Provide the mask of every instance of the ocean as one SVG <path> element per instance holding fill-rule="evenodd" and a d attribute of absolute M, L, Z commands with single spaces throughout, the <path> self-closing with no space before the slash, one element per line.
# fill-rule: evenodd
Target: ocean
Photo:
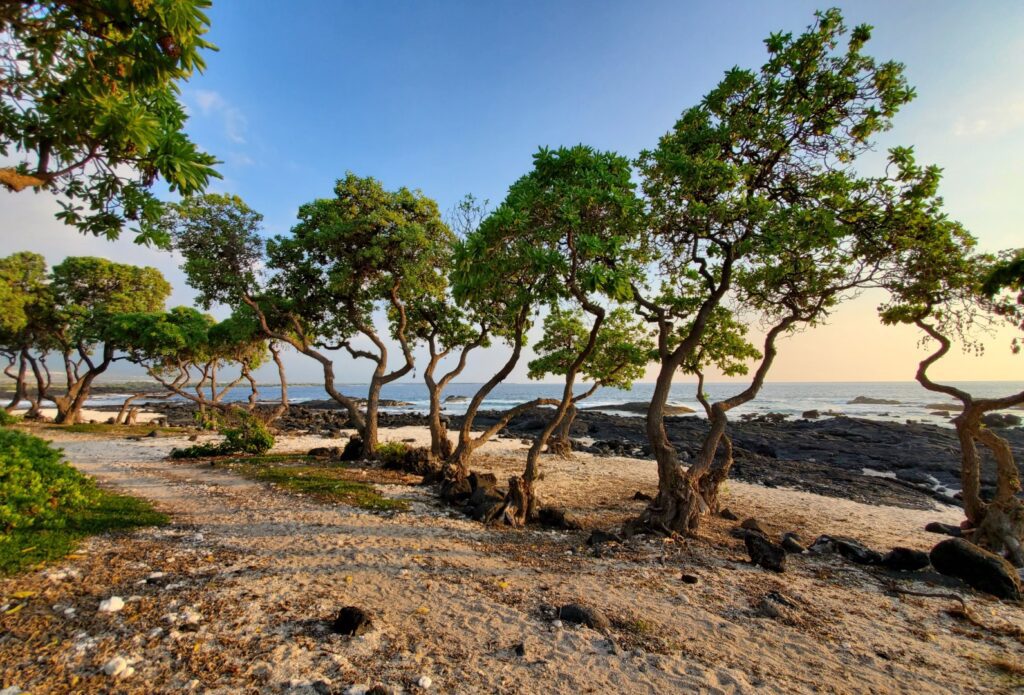
<path fill-rule="evenodd" d="M 758 398 L 731 411 L 733 420 L 745 414 L 783 413 L 794 418 L 809 410 L 830 411 L 861 418 L 902 422 L 909 420 L 948 425 L 949 417 L 935 414 L 928 406 L 953 401 L 945 396 L 927 391 L 915 382 L 779 382 L 766 384 Z M 495 388 L 484 402 L 483 409 L 502 409 L 540 397 L 560 398 L 562 386 L 558 384 L 522 384 L 504 383 Z M 654 385 L 637 384 L 629 391 L 608 388 L 600 390 L 579 405 L 584 408 L 598 406 L 602 411 L 638 416 L 642 415 L 616 410 L 615 405 L 626 402 L 649 401 Z M 425 413 L 428 407 L 427 389 L 420 381 L 385 385 L 381 398 L 405 402 L 409 405 L 382 408 L 382 411 Z M 976 396 L 999 396 L 1021 391 L 1024 387 L 1024 381 L 952 382 Z M 695 397 L 695 383 L 678 383 L 671 390 L 670 404 L 690 407 L 702 415 L 703 411 Z M 320 385 L 290 385 L 288 394 L 292 403 L 299 404 L 305 401 L 330 399 Z M 743 389 L 743 383 L 709 383 L 704 389 L 714 400 L 727 397 Z M 452 383 L 442 396 L 471 397 L 481 385 L 470 383 Z M 90 400 L 90 406 L 119 404 L 129 394 L 103 393 Z M 338 386 L 342 393 L 356 397 L 366 397 L 366 385 L 347 384 Z M 275 384 L 260 387 L 260 400 L 272 400 L 278 397 L 279 389 Z M 444 403 L 444 412 L 454 415 L 465 412 L 468 401 Z M 892 404 L 851 404 L 859 396 L 896 402 Z M 240 388 L 229 394 L 228 400 L 245 400 L 249 390 Z"/>

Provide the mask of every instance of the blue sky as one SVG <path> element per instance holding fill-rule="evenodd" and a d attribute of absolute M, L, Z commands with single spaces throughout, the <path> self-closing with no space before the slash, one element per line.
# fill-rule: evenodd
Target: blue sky
<path fill-rule="evenodd" d="M 200 144 L 223 160 L 217 189 L 238 194 L 265 215 L 268 233 L 287 233 L 300 203 L 329 195 L 334 181 L 348 170 L 377 177 L 390 187 L 420 188 L 447 210 L 467 192 L 499 202 L 509 184 L 527 171 L 537 147 L 582 143 L 632 156 L 651 145 L 732 66 L 757 67 L 764 59 L 763 38 L 777 30 L 800 32 L 819 5 L 802 2 L 342 2 L 227 0 L 214 3 L 210 38 L 221 50 L 207 55 L 207 71 L 182 87 L 190 114 L 189 131 Z M 904 62 L 920 97 L 900 114 L 881 144 L 915 145 L 920 158 L 946 168 L 944 191 L 951 213 L 966 223 L 989 249 L 1021 244 L 1024 201 L 1024 2 L 929 2 L 904 0 L 842 4 L 848 22 L 874 24 L 871 54 Z M 918 354 L 914 332 L 878 328 L 870 297 L 840 312 L 831 326 L 795 337 L 774 371 L 776 380 L 909 379 Z M 160 266 L 176 286 L 174 302 L 186 302 L 192 297 L 168 255 L 81 237 L 49 221 L 50 203 L 38 196 L 26 203 L 7 194 L 1 199 L 20 229 L 29 224 L 38 232 L 16 245 L 44 251 L 53 262 L 70 253 L 101 255 Z M 1008 369 L 1021 373 L 1019 361 L 986 359 L 950 364 L 962 378 L 997 378 Z M 486 379 L 498 353 L 471 368 L 465 380 Z M 315 376 L 314 368 L 297 357 L 291 361 L 300 380 Z M 808 371 L 808 357 L 818 355 L 813 372 Z M 867 345 L 849 350 L 851 338 Z"/>

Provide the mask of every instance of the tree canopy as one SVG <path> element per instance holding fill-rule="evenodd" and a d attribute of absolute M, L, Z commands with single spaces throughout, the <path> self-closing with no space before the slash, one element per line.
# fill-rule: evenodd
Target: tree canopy
<path fill-rule="evenodd" d="M 16 159 L 17 165 L 0 167 L 0 184 L 12 192 L 33 188 L 53 192 L 62 206 L 58 218 L 86 233 L 115 239 L 127 226 L 133 228 L 138 242 L 166 243 L 155 224 L 163 208 L 151 188 L 161 178 L 171 191 L 187 195 L 203 190 L 212 177 L 217 177 L 214 157 L 201 151 L 184 132 L 186 114 L 178 99 L 178 82 L 203 69 L 202 51 L 215 48 L 203 38 L 210 23 L 204 11 L 210 4 L 208 0 L 38 0 L 34 2 L 11 2 L 0 5 L 0 33 L 5 50 L 0 51 L 0 155 Z"/>

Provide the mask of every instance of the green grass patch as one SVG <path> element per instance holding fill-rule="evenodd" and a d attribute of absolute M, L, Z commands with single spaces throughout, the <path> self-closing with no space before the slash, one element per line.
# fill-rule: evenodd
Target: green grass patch
<path fill-rule="evenodd" d="M 351 480 L 351 472 L 344 466 L 307 465 L 311 457 L 303 457 L 274 455 L 264 456 L 229 459 L 221 463 L 248 479 L 272 483 L 290 491 L 308 494 L 328 502 L 337 502 L 372 511 L 407 511 L 409 506 L 406 501 L 384 497 L 369 483 Z M 303 463 L 294 463 L 303 459 Z"/>
<path fill-rule="evenodd" d="M 160 525 L 169 522 L 166 515 L 156 511 L 148 501 L 99 489 L 93 502 L 86 508 L 71 512 L 66 518 L 62 527 L 17 529 L 7 534 L 0 534 L 0 575 L 9 575 L 40 564 L 60 559 L 73 551 L 79 541 L 89 536 L 109 532 L 125 531 L 145 526 Z"/>
<path fill-rule="evenodd" d="M 126 437 L 133 436 L 146 436 L 155 430 L 164 435 L 180 435 L 188 431 L 184 428 L 161 427 L 145 424 L 139 424 L 130 426 L 102 423 L 78 423 L 69 425 L 52 424 L 46 425 L 45 429 L 75 433 L 90 434 L 101 434 L 118 435 Z"/>

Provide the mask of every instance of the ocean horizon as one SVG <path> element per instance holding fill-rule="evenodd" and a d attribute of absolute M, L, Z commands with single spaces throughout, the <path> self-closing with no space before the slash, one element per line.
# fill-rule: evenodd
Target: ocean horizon
<path fill-rule="evenodd" d="M 939 413 L 933 406 L 956 402 L 949 397 L 926 390 L 915 381 L 838 381 L 834 382 L 767 382 L 757 399 L 731 411 L 731 417 L 777 413 L 799 418 L 806 411 L 816 410 L 823 414 L 831 413 L 878 420 L 902 422 L 908 420 L 949 425 L 949 415 Z M 540 397 L 559 398 L 564 387 L 557 383 L 501 383 L 484 400 L 483 409 L 503 409 Z M 649 401 L 654 389 L 654 383 L 636 383 L 631 390 L 604 388 L 579 404 L 581 408 L 637 416 L 635 412 L 618 411 L 615 406 L 630 402 Z M 407 413 L 425 413 L 429 406 L 427 388 L 422 382 L 397 382 L 383 386 L 381 397 L 402 404 L 382 407 L 382 412 Z M 979 397 L 998 396 L 1024 390 L 1024 381 L 960 381 L 951 383 Z M 468 399 L 474 395 L 480 384 L 476 382 L 458 382 L 449 385 L 441 397 L 453 399 L 444 404 L 444 413 L 458 416 L 466 411 Z M 676 383 L 671 390 L 669 404 L 693 409 L 699 416 L 704 413 L 696 397 L 696 383 Z M 288 384 L 289 400 L 294 404 L 331 399 L 320 384 Z M 705 384 L 705 391 L 714 401 L 743 391 L 744 382 L 710 382 Z M 106 406 L 118 404 L 131 393 L 108 392 L 94 394 L 89 401 L 90 406 Z M 346 396 L 365 397 L 366 383 L 338 383 L 338 389 Z M 280 393 L 278 384 L 260 384 L 260 401 L 276 401 Z M 229 402 L 248 399 L 249 389 L 240 387 L 232 390 L 226 398 Z M 853 403 L 858 397 L 888 402 Z M 587 385 L 578 385 L 577 393 L 585 392 Z M 137 382 L 126 382 L 110 384 L 114 387 Z"/>

